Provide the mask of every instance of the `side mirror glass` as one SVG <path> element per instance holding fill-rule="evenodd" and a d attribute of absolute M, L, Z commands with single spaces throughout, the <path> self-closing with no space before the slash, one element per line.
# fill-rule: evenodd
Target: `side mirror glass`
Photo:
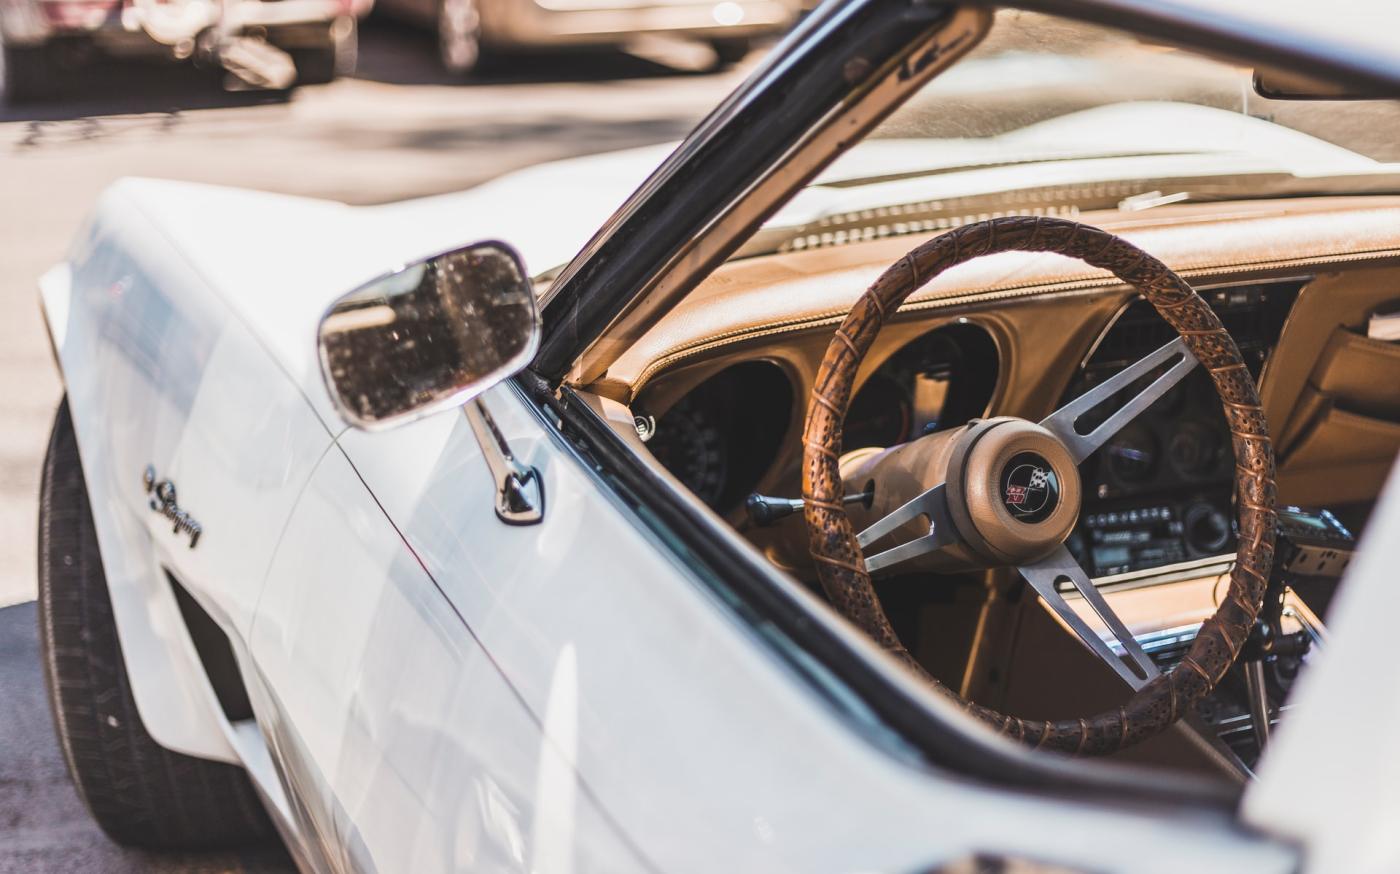
<path fill-rule="evenodd" d="M 540 321 L 533 288 L 517 253 L 499 242 L 483 242 L 417 262 L 373 281 L 335 302 L 321 319 L 318 341 L 323 375 L 341 414 L 354 426 L 365 429 L 384 427 L 464 403 L 524 368 L 534 357 L 540 341 Z"/>

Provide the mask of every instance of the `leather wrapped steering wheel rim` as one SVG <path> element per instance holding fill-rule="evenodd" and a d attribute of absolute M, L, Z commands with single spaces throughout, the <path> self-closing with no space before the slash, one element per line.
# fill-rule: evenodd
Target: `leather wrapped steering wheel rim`
<path fill-rule="evenodd" d="M 1148 738 L 1171 725 L 1216 685 L 1240 653 L 1261 607 L 1272 562 L 1276 527 L 1274 457 L 1257 391 L 1236 344 L 1213 311 L 1188 284 L 1162 262 L 1118 236 L 1087 225 L 1046 217 L 1006 217 L 965 225 L 918 246 L 884 272 L 859 299 L 833 337 L 817 374 L 804 427 L 803 497 L 811 551 L 823 587 L 832 604 L 886 650 L 967 711 L 1005 735 L 1035 747 L 1077 754 L 1106 754 Z M 1054 252 L 1108 271 L 1137 289 L 1175 330 L 1208 373 L 1222 404 L 1233 442 L 1238 517 L 1238 550 L 1227 593 L 1215 613 L 1203 623 L 1186 656 L 1170 671 L 1153 678 L 1117 709 L 1069 720 L 1029 720 L 1007 715 L 962 698 L 927 673 L 898 639 L 875 592 L 856 533 L 842 503 L 844 492 L 840 467 L 842 431 L 858 369 L 882 327 L 909 295 L 950 267 L 981 256 L 1009 251 Z"/>

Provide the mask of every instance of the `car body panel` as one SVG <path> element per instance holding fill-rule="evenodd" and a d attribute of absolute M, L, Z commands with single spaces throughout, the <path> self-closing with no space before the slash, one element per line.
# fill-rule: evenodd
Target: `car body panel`
<path fill-rule="evenodd" d="M 273 546 L 312 467 L 344 425 L 322 380 L 314 340 L 320 317 L 335 298 L 405 262 L 471 242 L 506 225 L 547 263 L 562 263 L 661 154 L 656 148 L 602 158 L 590 178 L 599 196 L 560 212 L 559 223 L 537 222 L 538 203 L 564 178 L 578 178 L 581 168 L 566 162 L 501 179 L 474 191 L 385 207 L 352 208 L 337 203 L 172 181 L 125 179 L 108 188 L 66 262 L 45 276 L 41 301 L 77 429 L 124 647 L 132 664 L 136 698 L 153 736 L 172 749 L 233 762 L 232 734 L 200 672 L 161 566 L 174 571 L 218 620 L 246 635 Z M 147 464 L 176 483 L 180 503 L 204 528 L 198 549 L 191 550 L 150 507 L 140 479 Z"/>
<path fill-rule="evenodd" d="M 329 430 L 344 428 L 324 384 L 314 342 L 321 317 L 333 301 L 361 285 L 411 261 L 485 239 L 509 239 L 531 270 L 539 272 L 565 263 L 671 147 L 664 145 L 558 162 L 510 174 L 470 190 L 384 206 L 352 207 L 334 202 L 185 182 L 130 178 L 115 182 L 106 195 L 145 217 L 217 295 L 231 316 L 242 322 L 299 389 Z M 554 196 L 565 184 L 579 196 L 561 200 Z"/>
<path fill-rule="evenodd" d="M 1395 617 L 1400 614 L 1400 587 L 1395 586 L 1395 570 L 1400 561 L 1400 467 L 1393 468 L 1330 612 L 1328 645 L 1309 666 L 1292 695 L 1290 717 L 1282 722 L 1256 782 L 1247 788 L 1242 815 L 1256 827 L 1282 833 L 1308 847 L 1310 870 L 1379 874 L 1400 869 L 1400 842 L 1393 827 L 1400 809 L 1400 759 L 1388 752 L 1389 730 L 1400 717 L 1400 689 L 1392 674 Z"/>
<path fill-rule="evenodd" d="M 963 783 L 921 766 L 910 752 L 868 724 L 864 733 L 771 653 L 761 637 L 690 574 L 681 560 L 638 527 L 548 430 L 517 388 L 505 384 L 485 394 L 484 402 L 516 457 L 542 474 L 546 516 L 538 526 L 511 527 L 495 519 L 492 484 L 471 429 L 461 412 L 451 410 L 387 432 L 345 432 L 338 443 L 438 587 L 536 719 L 546 724 L 561 658 L 577 664 L 576 760 L 580 781 L 660 871 L 754 870 L 804 872 L 867 870 L 914 871 L 985 852 L 1107 871 L 1129 846 L 1153 846 L 1136 870 L 1291 870 L 1291 852 L 1229 832 L 1226 819 L 1201 819 L 1190 843 L 1169 836 L 1185 824 L 1063 801 L 1037 800 Z M 1111 839 L 1089 849 L 1075 836 L 1087 820 Z M 959 821 L 957 830 L 925 829 L 920 823 Z M 1005 829 L 1007 819 L 1036 825 Z"/>
<path fill-rule="evenodd" d="M 552 672 L 548 706 L 537 712 L 527 710 L 380 508 L 344 455 L 337 449 L 320 464 L 279 548 L 253 634 L 252 650 L 262 681 L 275 691 L 280 710 L 272 719 L 285 767 L 302 775 L 293 781 L 304 812 L 303 832 L 321 836 L 313 842 L 328 870 L 363 872 L 541 871 L 638 872 L 647 870 L 576 785 L 568 727 L 577 720 L 577 695 L 564 660 Z M 540 864 L 565 857 L 567 868 Z"/>
<path fill-rule="evenodd" d="M 74 420 L 122 646 L 131 669 L 133 693 L 148 730 L 161 744 L 183 752 L 234 761 L 226 723 L 200 670 L 165 572 L 174 573 L 229 629 L 246 633 L 272 552 L 304 482 L 332 437 L 291 382 L 156 224 L 118 187 L 104 196 L 89 229 L 73 251 L 71 268 L 50 275 L 44 293 L 46 319 L 51 326 Z M 149 466 L 156 479 L 175 482 L 178 503 L 202 528 L 197 545 L 152 507 L 144 478 Z"/>

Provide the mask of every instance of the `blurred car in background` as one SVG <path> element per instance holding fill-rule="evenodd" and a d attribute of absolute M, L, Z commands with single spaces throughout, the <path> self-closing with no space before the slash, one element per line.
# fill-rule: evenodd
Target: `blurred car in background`
<path fill-rule="evenodd" d="M 714 49 L 719 66 L 735 63 L 747 54 L 754 38 L 781 32 L 792 24 L 803 7 L 801 0 L 380 0 L 378 9 L 400 19 L 437 29 L 440 60 L 449 73 L 465 74 L 479 68 L 485 60 L 499 53 L 525 49 L 573 46 L 624 46 L 644 39 L 675 38 L 707 43 Z"/>
<path fill-rule="evenodd" d="M 227 0 L 0 0 L 0 100 L 15 103 L 58 97 L 70 83 L 70 73 L 97 57 L 190 60 L 226 69 L 242 86 L 276 88 L 327 82 L 353 66 L 357 43 L 355 19 L 368 11 L 371 0 Z"/>

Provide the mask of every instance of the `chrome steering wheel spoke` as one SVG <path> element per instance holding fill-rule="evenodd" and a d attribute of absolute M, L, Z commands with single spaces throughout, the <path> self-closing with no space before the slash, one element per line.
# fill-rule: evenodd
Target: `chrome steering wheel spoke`
<path fill-rule="evenodd" d="M 1056 411 L 1038 424 L 1064 445 L 1073 464 L 1081 463 L 1120 430 L 1178 384 L 1199 363 L 1179 336 Z M 1158 671 L 1061 542 L 1049 555 L 1018 569 L 1051 609 L 1135 690 L 1146 684 Z M 863 550 L 921 517 L 929 519 L 929 533 L 865 557 L 866 570 L 873 574 L 964 542 L 949 510 L 946 486 L 941 483 L 915 497 L 860 533 L 856 539 Z M 1099 616 L 1133 664 L 1125 663 L 1099 634 L 1095 633 L 1056 589 L 1056 581 L 1067 578 Z M 1076 425 L 1083 417 L 1162 366 L 1165 370 L 1088 432 L 1081 434 Z"/>
<path fill-rule="evenodd" d="M 1178 338 L 1154 351 L 1062 407 L 1043 420 L 1039 424 L 1056 435 L 1068 449 L 1076 464 L 1082 462 L 1116 433 L 1179 383 L 1199 363 L 1182 338 Z M 1075 427 L 1080 418 L 1158 367 L 1170 363 L 1169 368 L 1087 434 L 1081 434 Z"/>
<path fill-rule="evenodd" d="M 859 534 L 857 539 L 862 550 L 902 526 L 923 516 L 927 516 L 930 522 L 930 533 L 865 558 L 866 571 L 873 574 L 918 557 L 932 553 L 956 544 L 961 541 L 948 509 L 945 486 L 940 483 L 893 511 Z"/>
<path fill-rule="evenodd" d="M 1076 635 L 1135 691 L 1161 673 L 1066 548 L 1062 545 L 1043 558 L 1018 568 L 1020 573 L 1045 602 Z M 1125 661 L 1101 635 L 1093 630 L 1056 588 L 1057 581 L 1068 579 L 1103 622 L 1131 663 Z"/>

